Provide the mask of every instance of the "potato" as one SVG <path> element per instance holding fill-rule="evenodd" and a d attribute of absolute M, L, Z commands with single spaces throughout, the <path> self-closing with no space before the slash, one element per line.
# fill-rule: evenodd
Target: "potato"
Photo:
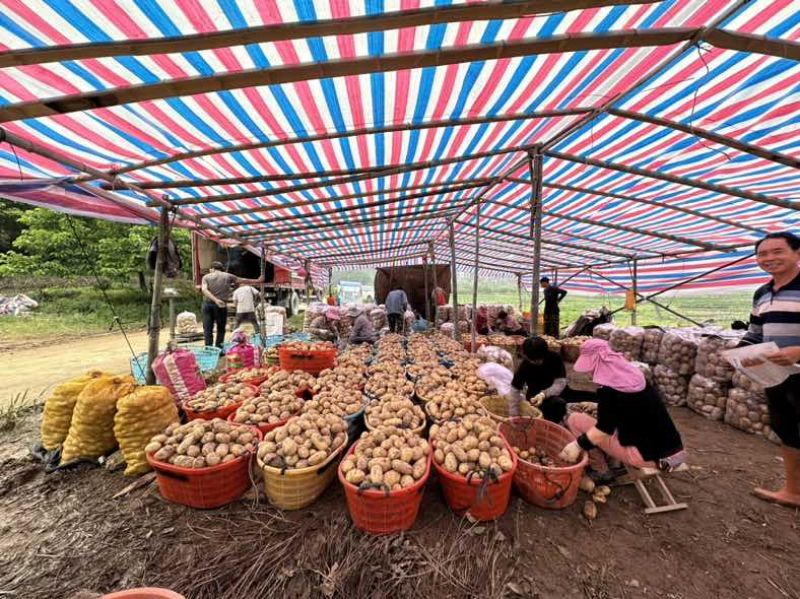
<path fill-rule="evenodd" d="M 583 476 L 580 482 L 580 490 L 589 493 L 593 493 L 596 486 L 594 482 L 591 478 L 587 476 Z"/>
<path fill-rule="evenodd" d="M 590 521 L 596 519 L 597 515 L 597 507 L 595 503 L 590 500 L 584 501 L 583 510 L 583 514 L 586 519 Z"/>
<path fill-rule="evenodd" d="M 304 414 L 292 418 L 285 424 L 270 432 L 259 446 L 258 459 L 260 467 L 278 467 L 278 463 L 284 461 L 288 468 L 299 468 L 316 466 L 326 461 L 331 454 L 344 446 L 347 439 L 347 423 L 340 417 L 329 414 Z M 290 435 L 290 430 L 300 434 Z M 275 457 L 269 458 L 274 451 Z"/>
<path fill-rule="evenodd" d="M 195 420 L 183 425 L 171 426 L 161 435 L 156 435 L 153 439 L 158 438 L 164 440 L 161 448 L 153 454 L 154 459 L 182 467 L 198 469 L 217 465 L 223 461 L 223 457 L 229 454 L 229 446 L 223 443 L 218 445 L 214 441 L 217 435 L 237 436 L 241 434 L 253 437 L 253 433 L 242 427 L 233 426 L 229 423 L 220 419 L 208 420 Z M 256 451 L 253 444 L 237 446 L 238 457 L 246 456 Z M 231 459 L 235 459 L 237 455 L 231 455 Z M 153 445 L 161 442 L 151 441 Z M 168 435 L 167 431 L 173 433 Z"/>

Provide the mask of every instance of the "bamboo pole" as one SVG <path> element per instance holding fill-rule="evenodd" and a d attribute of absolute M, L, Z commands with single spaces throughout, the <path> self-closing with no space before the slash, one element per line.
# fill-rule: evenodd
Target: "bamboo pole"
<path fill-rule="evenodd" d="M 455 246 L 455 234 L 454 225 L 451 223 L 449 227 L 449 239 L 451 259 L 452 295 L 453 316 L 454 326 L 453 335 L 455 340 L 460 340 L 458 306 L 457 283 L 457 272 Z"/>
<path fill-rule="evenodd" d="M 153 280 L 150 315 L 148 330 L 148 353 L 146 373 L 146 383 L 153 386 L 156 381 L 155 374 L 152 369 L 152 365 L 158 353 L 161 324 L 160 314 L 163 278 L 163 274 L 167 251 L 167 245 L 169 238 L 168 228 L 169 211 L 167 207 L 162 207 L 158 223 L 157 248 L 157 256 Z"/>
<path fill-rule="evenodd" d="M 535 152 L 529 156 L 529 169 L 531 177 L 532 197 L 531 205 L 532 235 L 534 243 L 534 250 L 532 280 L 531 309 L 531 335 L 536 335 L 540 332 L 538 319 L 539 311 L 539 282 L 541 270 L 541 232 L 542 210 L 541 200 L 542 186 L 542 154 Z"/>
<path fill-rule="evenodd" d="M 261 344 L 262 350 L 266 348 L 266 303 L 265 290 L 266 268 L 266 246 L 262 245 L 261 248 L 261 258 L 260 273 L 262 281 L 260 285 L 260 311 L 262 316 L 259 327 Z"/>
<path fill-rule="evenodd" d="M 477 307 L 478 285 L 479 276 L 480 256 L 479 252 L 480 248 L 479 244 L 480 240 L 480 203 L 476 204 L 475 254 L 473 284 L 471 331 L 471 353 L 476 353 L 477 331 Z"/>
<path fill-rule="evenodd" d="M 634 295 L 634 299 L 636 300 L 638 295 L 638 259 L 634 258 L 632 262 L 632 290 Z M 635 301 L 634 304 L 631 314 L 631 325 L 636 327 L 637 321 L 637 311 L 638 301 Z"/>
<path fill-rule="evenodd" d="M 426 319 L 430 324 L 430 319 L 431 313 L 430 306 L 431 304 L 429 295 L 428 272 L 428 260 L 426 256 L 422 257 L 423 266 L 424 288 L 424 292 L 426 312 Z"/>
<path fill-rule="evenodd" d="M 428 242 L 428 249 L 430 256 L 430 260 L 432 264 L 433 268 L 433 282 L 434 290 L 438 288 L 438 282 L 437 267 L 435 255 L 434 242 Z M 432 303 L 432 309 L 434 321 L 436 320 L 438 310 L 438 306 L 434 301 L 433 303 L 429 296 L 428 301 Z"/>
<path fill-rule="evenodd" d="M 517 272 L 517 278 L 518 298 L 518 302 L 520 313 L 524 312 L 523 311 L 522 290 L 523 286 L 522 281 L 522 274 Z"/>

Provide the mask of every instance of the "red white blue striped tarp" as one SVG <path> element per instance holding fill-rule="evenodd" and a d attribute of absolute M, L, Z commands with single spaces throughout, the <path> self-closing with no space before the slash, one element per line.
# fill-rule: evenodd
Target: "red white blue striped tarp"
<path fill-rule="evenodd" d="M 309 258 L 316 269 L 419 262 L 432 246 L 438 260 L 449 261 L 448 226 L 453 223 L 458 267 L 475 268 L 475 230 L 481 231 L 479 269 L 488 276 L 529 275 L 532 260 L 530 152 L 542 153 L 543 268 L 568 272 L 592 263 L 622 281 L 632 258 L 638 259 L 641 284 L 654 290 L 747 254 L 753 242 L 766 232 L 797 228 L 800 201 L 800 4 L 791 0 L 645 0 L 627 5 L 619 0 L 560 0 L 557 13 L 537 1 L 385 0 L 237 0 L 214 2 L 191 0 L 0 0 L 0 195 L 87 215 L 127 220 L 145 217 L 154 197 L 163 196 L 175 205 L 186 223 L 302 264 Z M 762 276 L 750 260 L 696 283 L 715 287 L 751 285 Z M 596 288 L 599 279 L 580 275 L 574 285 Z"/>

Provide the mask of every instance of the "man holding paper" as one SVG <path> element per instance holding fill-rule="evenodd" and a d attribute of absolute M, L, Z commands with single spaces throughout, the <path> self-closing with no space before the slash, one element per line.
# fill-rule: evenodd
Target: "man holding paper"
<path fill-rule="evenodd" d="M 741 346 L 773 342 L 777 349 L 763 355 L 764 359 L 789 371 L 790 375 L 778 384 L 766 388 L 771 427 L 781 440 L 786 478 L 784 486 L 775 492 L 759 488 L 754 490 L 754 494 L 761 499 L 792 507 L 800 507 L 800 374 L 791 373 L 800 361 L 800 237 L 788 232 L 770 233 L 755 245 L 756 259 L 760 267 L 773 278 L 755 291 L 749 329 L 742 341 Z M 758 358 L 745 358 L 740 363 L 745 372 L 751 365 L 755 370 L 762 361 Z"/>

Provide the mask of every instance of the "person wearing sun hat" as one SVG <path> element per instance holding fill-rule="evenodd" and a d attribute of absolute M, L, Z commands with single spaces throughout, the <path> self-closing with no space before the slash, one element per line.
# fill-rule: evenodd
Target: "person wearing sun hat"
<path fill-rule="evenodd" d="M 599 339 L 590 339 L 583 344 L 580 355 L 574 366 L 575 371 L 590 374 L 594 383 L 600 386 L 597 392 L 597 420 L 586 414 L 573 413 L 565 420 L 569 430 L 578 437 L 576 441 L 567 444 L 559 456 L 570 464 L 579 460 L 582 449 L 589 453 L 590 467 L 597 474 L 608 473 L 607 456 L 628 465 L 639 468 L 675 469 L 685 461 L 686 456 L 680 435 L 663 403 L 653 389 L 647 385 L 643 374 L 636 366 L 627 361 L 622 354 L 612 351 L 606 341 Z"/>
<path fill-rule="evenodd" d="M 376 334 L 372 323 L 363 308 L 357 306 L 353 306 L 348 309 L 348 316 L 353 319 L 353 324 L 349 340 L 350 344 L 371 344 L 375 342 L 376 338 Z"/>

